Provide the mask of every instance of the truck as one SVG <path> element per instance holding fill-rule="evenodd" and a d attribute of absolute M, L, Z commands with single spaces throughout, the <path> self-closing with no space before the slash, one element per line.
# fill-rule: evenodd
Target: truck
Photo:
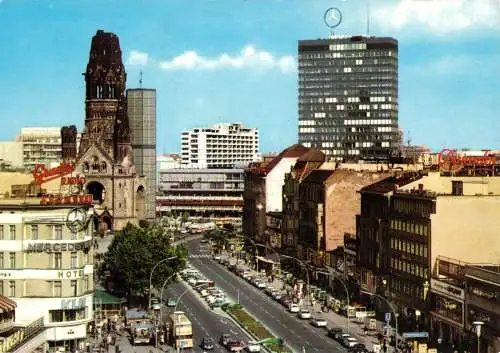
<path fill-rule="evenodd" d="M 171 344 L 176 348 L 184 349 L 193 347 L 193 333 L 191 321 L 189 319 L 183 311 L 176 311 L 169 316 L 169 327 L 171 331 Z"/>
<path fill-rule="evenodd" d="M 134 345 L 139 344 L 145 344 L 150 345 L 153 341 L 154 333 L 153 335 L 154 329 L 153 325 L 150 321 L 149 323 L 143 323 L 134 325 L 132 331 L 132 337 Z"/>

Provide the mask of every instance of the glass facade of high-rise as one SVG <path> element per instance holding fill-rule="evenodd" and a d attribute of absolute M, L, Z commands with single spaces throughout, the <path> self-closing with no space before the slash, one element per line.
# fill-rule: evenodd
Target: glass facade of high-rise
<path fill-rule="evenodd" d="M 133 160 L 138 174 L 147 177 L 146 204 L 146 219 L 155 219 L 156 199 L 156 89 L 141 89 L 127 89 L 127 106 L 129 122 L 132 133 Z"/>
<path fill-rule="evenodd" d="M 298 42 L 299 64 L 299 142 L 305 146 L 319 149 L 331 160 L 345 161 L 368 160 L 385 160 L 395 155 L 399 147 L 398 108 L 398 41 L 392 38 L 370 37 L 359 36 L 345 37 L 336 36 L 328 39 L 310 40 L 302 40 Z"/>

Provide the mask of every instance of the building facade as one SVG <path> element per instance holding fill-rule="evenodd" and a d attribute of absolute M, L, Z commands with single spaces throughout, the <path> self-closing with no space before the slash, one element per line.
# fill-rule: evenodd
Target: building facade
<path fill-rule="evenodd" d="M 77 169 L 85 175 L 86 181 L 85 187 L 88 193 L 93 195 L 96 215 L 99 224 L 98 231 L 104 231 L 120 229 L 130 222 L 135 224 L 139 220 L 146 218 L 146 186 L 144 178 L 139 177 L 133 162 L 131 135 L 127 113 L 125 92 L 126 76 L 118 37 L 114 34 L 98 30 L 96 34 L 92 39 L 88 64 L 84 74 L 86 86 L 85 113 L 85 126 L 80 140 L 77 157 L 75 163 Z"/>
<path fill-rule="evenodd" d="M 24 167 L 23 154 L 23 144 L 18 141 L 0 141 L 0 163 L 5 165 L 8 168 L 1 168 L 6 169 L 10 168 L 15 169 L 20 169 Z"/>
<path fill-rule="evenodd" d="M 164 169 L 160 170 L 157 201 L 157 210 L 160 215 L 164 215 L 170 213 L 182 214 L 186 212 L 193 216 L 201 216 L 208 217 L 213 216 L 217 218 L 241 218 L 243 210 L 244 170 L 236 168 L 232 169 L 199 169 L 181 168 L 179 169 Z"/>
<path fill-rule="evenodd" d="M 48 166 L 55 166 L 62 162 L 61 130 L 60 127 L 27 127 L 21 129 L 21 133 L 16 140 L 22 143 L 23 155 L 23 165 L 26 170 L 29 171 L 33 170 L 36 164 L 44 164 Z"/>
<path fill-rule="evenodd" d="M 285 175 L 290 172 L 298 158 L 305 154 L 309 149 L 299 144 L 295 144 L 282 151 L 280 154 L 269 161 L 263 162 L 252 163 L 245 169 L 243 198 L 244 200 L 243 223 L 243 231 L 245 235 L 254 238 L 259 242 L 269 244 L 269 239 L 265 239 L 266 219 L 266 213 L 271 212 L 281 212 L 283 205 L 283 187 L 285 179 Z"/>
<path fill-rule="evenodd" d="M 130 121 L 133 157 L 134 164 L 139 175 L 146 177 L 146 205 L 145 210 L 146 218 L 150 220 L 155 220 L 156 182 L 156 89 L 127 89 L 127 101 L 128 117 Z"/>
<path fill-rule="evenodd" d="M 0 202 L 0 293 L 14 300 L 17 304 L 15 322 L 20 325 L 25 325 L 41 318 L 46 329 L 45 337 L 51 347 L 64 347 L 74 350 L 87 334 L 87 325 L 93 321 L 93 226 L 88 226 L 92 209 L 87 205 L 40 205 L 40 199 L 25 199 L 21 200 L 5 199 Z M 76 230 L 67 228 L 68 216 L 76 206 L 84 212 L 84 228 Z"/>
<path fill-rule="evenodd" d="M 299 142 L 305 146 L 320 149 L 331 160 L 382 160 L 387 159 L 397 153 L 399 146 L 398 109 L 398 41 L 392 38 L 353 36 L 351 37 L 333 37 L 329 39 L 311 40 L 302 40 L 298 42 L 299 74 Z"/>
<path fill-rule="evenodd" d="M 259 160 L 259 134 L 258 129 L 245 127 L 240 123 L 220 123 L 208 128 L 196 128 L 190 131 L 183 131 L 181 137 L 181 155 L 182 159 L 181 163 L 183 167 L 196 168 L 230 168 L 240 164 L 248 165 L 248 163 Z"/>

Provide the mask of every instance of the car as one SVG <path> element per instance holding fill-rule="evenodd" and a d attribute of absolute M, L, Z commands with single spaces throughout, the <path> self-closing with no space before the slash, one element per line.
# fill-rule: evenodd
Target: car
<path fill-rule="evenodd" d="M 351 337 L 345 337 L 342 343 L 345 347 L 352 347 L 359 343 L 358 342 L 355 338 Z"/>
<path fill-rule="evenodd" d="M 266 284 L 263 282 L 262 281 L 258 281 L 256 285 L 259 289 L 266 288 Z"/>
<path fill-rule="evenodd" d="M 292 313 L 298 313 L 300 309 L 298 305 L 299 304 L 291 303 L 290 302 L 288 310 Z"/>
<path fill-rule="evenodd" d="M 200 243 L 203 244 L 204 244 L 208 243 L 208 239 L 204 239 L 206 238 L 202 239 L 201 239 Z"/>
<path fill-rule="evenodd" d="M 214 348 L 214 341 L 211 337 L 205 336 L 202 341 L 201 346 L 202 349 L 205 350 L 213 350 Z"/>
<path fill-rule="evenodd" d="M 365 345 L 361 343 L 358 343 L 348 349 L 348 353 L 367 353 L 369 352 Z"/>
<path fill-rule="evenodd" d="M 312 316 L 310 311 L 306 309 L 301 309 L 298 313 L 298 317 L 301 319 L 311 319 Z"/>
<path fill-rule="evenodd" d="M 200 291 L 200 295 L 203 297 L 209 296 L 209 292 L 205 289 L 203 289 Z"/>
<path fill-rule="evenodd" d="M 325 327 L 327 326 L 327 322 L 324 318 L 320 316 L 317 316 L 313 318 L 311 322 L 313 326 L 318 327 Z"/>
<path fill-rule="evenodd" d="M 219 342 L 224 346 L 228 345 L 227 344 L 231 339 L 231 335 L 228 333 L 223 333 L 220 338 Z"/>
<path fill-rule="evenodd" d="M 151 306 L 153 310 L 160 310 L 161 308 L 161 304 L 159 299 L 157 298 L 152 298 L 151 301 Z"/>
<path fill-rule="evenodd" d="M 238 352 L 243 350 L 246 346 L 246 345 L 244 342 L 236 340 L 230 339 L 225 346 L 227 350 L 228 350 L 231 352 Z"/>
<path fill-rule="evenodd" d="M 221 257 L 220 255 L 214 255 L 213 258 L 213 260 L 218 261 L 222 258 Z"/>
<path fill-rule="evenodd" d="M 167 302 L 167 306 L 170 307 L 175 307 L 177 304 L 177 300 L 178 299 L 170 297 L 172 298 L 168 298 Z"/>
<path fill-rule="evenodd" d="M 329 329 L 327 334 L 328 336 L 329 337 L 334 339 L 337 340 L 340 338 L 343 333 L 343 330 L 340 328 L 334 327 Z"/>
<path fill-rule="evenodd" d="M 245 349 L 248 352 L 260 352 L 261 350 L 261 346 L 255 341 L 248 341 L 247 345 Z"/>

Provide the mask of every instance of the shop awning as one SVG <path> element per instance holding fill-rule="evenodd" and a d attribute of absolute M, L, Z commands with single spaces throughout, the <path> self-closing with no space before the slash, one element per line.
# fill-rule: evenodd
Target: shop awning
<path fill-rule="evenodd" d="M 262 256 L 257 256 L 257 258 L 260 262 L 261 261 L 273 264 L 279 264 L 280 262 L 279 256 L 276 254 L 268 254 L 270 255 Z"/>
<path fill-rule="evenodd" d="M 11 299 L 8 298 L 4 296 L 0 295 L 0 313 L 14 311 L 17 306 L 17 303 Z"/>
<path fill-rule="evenodd" d="M 119 305 L 125 302 L 125 299 L 122 299 L 115 296 L 101 289 L 96 289 L 94 293 L 94 304 L 95 306 L 100 305 Z"/>

